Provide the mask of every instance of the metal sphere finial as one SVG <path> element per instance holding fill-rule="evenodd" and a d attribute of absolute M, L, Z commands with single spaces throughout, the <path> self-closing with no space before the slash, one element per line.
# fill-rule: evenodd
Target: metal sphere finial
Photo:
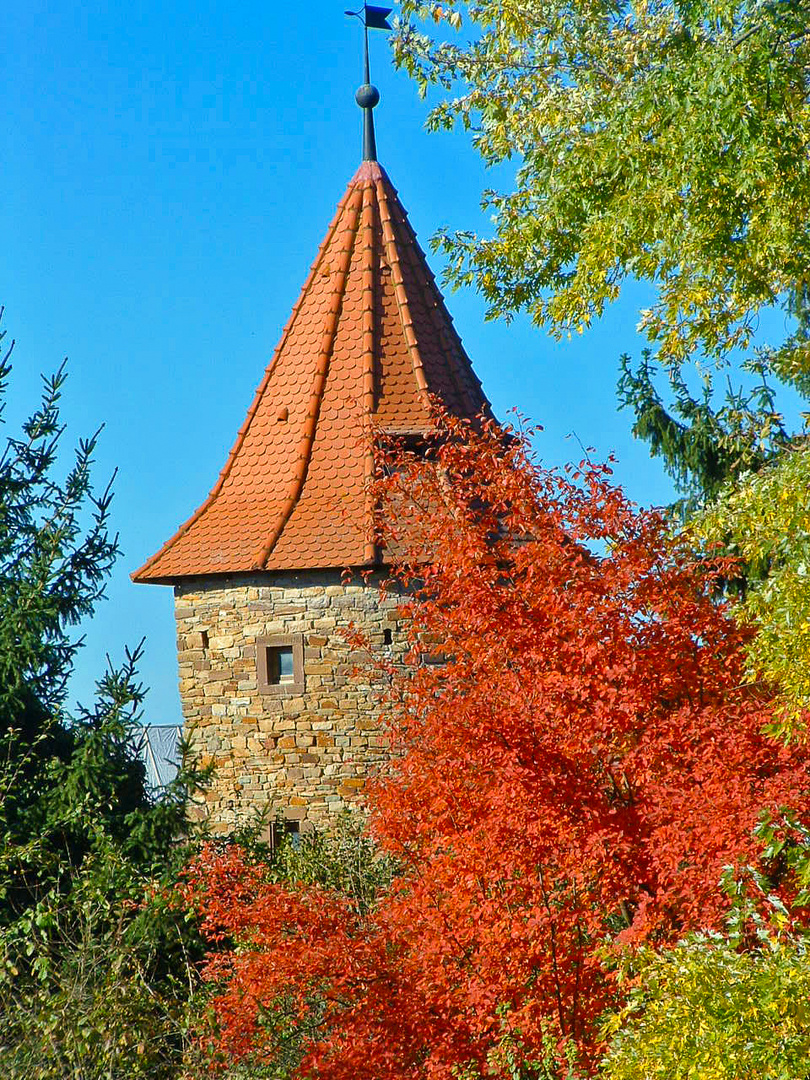
<path fill-rule="evenodd" d="M 380 93 L 376 86 L 366 82 L 357 89 L 355 97 L 358 106 L 365 109 L 367 108 L 372 109 L 376 107 L 380 100 Z"/>

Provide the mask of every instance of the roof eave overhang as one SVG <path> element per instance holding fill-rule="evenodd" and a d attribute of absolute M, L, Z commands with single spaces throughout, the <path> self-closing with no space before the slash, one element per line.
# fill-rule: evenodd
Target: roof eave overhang
<path fill-rule="evenodd" d="M 174 586 L 188 581 L 210 579 L 256 578 L 256 576 L 293 575 L 331 571 L 348 572 L 352 573 L 385 568 L 386 564 L 378 560 L 354 563 L 348 565 L 341 563 L 324 564 L 304 567 L 267 567 L 261 568 L 190 572 L 176 575 L 157 576 L 142 576 L 137 572 L 130 575 L 131 581 L 136 584 Z"/>

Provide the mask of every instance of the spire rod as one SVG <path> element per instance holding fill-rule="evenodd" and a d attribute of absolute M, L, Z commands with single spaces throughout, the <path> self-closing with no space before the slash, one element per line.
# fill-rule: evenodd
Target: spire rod
<path fill-rule="evenodd" d="M 363 161 L 377 161 L 376 139 L 373 112 L 380 99 L 379 90 L 370 82 L 369 36 L 369 28 L 387 30 L 393 29 L 386 19 L 393 9 L 374 6 L 365 3 L 360 11 L 345 11 L 346 15 L 360 19 L 364 28 L 364 82 L 356 92 L 355 100 L 363 111 Z"/>

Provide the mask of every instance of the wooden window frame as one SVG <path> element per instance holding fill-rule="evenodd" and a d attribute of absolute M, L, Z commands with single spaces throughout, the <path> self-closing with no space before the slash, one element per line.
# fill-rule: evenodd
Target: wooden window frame
<path fill-rule="evenodd" d="M 273 696 L 289 696 L 303 693 L 305 681 L 304 674 L 304 651 L 302 634 L 274 635 L 258 638 L 256 642 L 256 661 L 258 689 L 261 694 Z M 268 651 L 272 649 L 292 647 L 293 669 L 293 680 L 275 683 L 269 681 Z"/>

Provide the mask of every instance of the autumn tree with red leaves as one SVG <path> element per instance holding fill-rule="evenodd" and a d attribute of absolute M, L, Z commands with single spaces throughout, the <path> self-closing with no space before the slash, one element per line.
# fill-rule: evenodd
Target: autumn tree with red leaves
<path fill-rule="evenodd" d="M 808 753 L 764 736 L 770 704 L 762 689 L 744 683 L 743 631 L 712 596 L 712 576 L 652 512 L 639 512 L 610 481 L 610 468 L 586 463 L 566 476 L 534 465 L 526 438 L 443 418 L 432 453 L 383 461 L 379 493 L 389 547 L 401 560 L 396 575 L 407 588 L 411 651 L 382 708 L 394 756 L 369 795 L 369 829 L 383 851 L 395 857 L 401 871 L 370 908 L 333 889 L 272 884 L 263 868 L 237 851 L 208 851 L 190 873 L 189 891 L 212 945 L 206 975 L 215 989 L 216 1028 L 209 1041 L 230 1059 L 270 1063 L 278 1053 L 278 1009 L 304 1032 L 299 1076 L 346 1080 L 448 1080 L 462 1076 L 542 1076 L 540 1058 L 576 1056 L 585 1075 L 599 1055 L 598 1017 L 618 1000 L 609 957 L 625 943 L 642 941 L 662 949 L 688 930 L 721 928 L 730 903 L 718 884 L 725 868 L 748 865 L 767 872 L 752 831 L 763 814 L 785 808 L 807 820 Z M 772 887 L 789 902 L 794 884 L 784 873 Z"/>

